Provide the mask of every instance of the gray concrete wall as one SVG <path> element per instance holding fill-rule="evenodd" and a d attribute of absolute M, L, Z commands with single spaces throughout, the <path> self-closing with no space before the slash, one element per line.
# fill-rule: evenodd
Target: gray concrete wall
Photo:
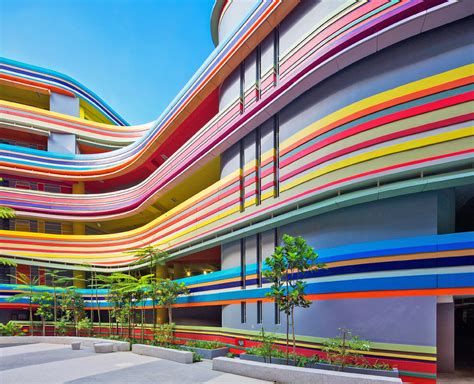
<path fill-rule="evenodd" d="M 223 15 L 220 22 L 218 30 L 218 34 L 219 44 L 221 44 L 244 20 L 249 13 L 252 8 L 256 3 L 256 0 L 239 0 L 235 1 L 232 1 L 230 5 Z"/>
<path fill-rule="evenodd" d="M 297 335 L 302 335 L 331 338 L 338 334 L 338 328 L 344 327 L 352 330 L 353 334 L 372 342 L 395 343 L 430 346 L 436 346 L 436 297 L 395 297 L 393 298 L 328 300 L 314 301 L 308 309 L 298 309 L 295 313 L 295 331 Z M 275 310 L 274 303 L 266 302 L 263 306 L 263 324 L 257 324 L 256 312 L 256 303 L 247 303 L 247 323 L 243 324 L 240 321 L 240 305 L 228 305 L 223 307 L 222 320 L 224 327 L 258 331 L 263 327 L 265 331 L 282 333 L 286 333 L 286 320 L 285 315 L 281 313 L 281 324 L 275 324 Z"/>
<path fill-rule="evenodd" d="M 454 372 L 455 366 L 455 312 L 454 303 L 451 298 L 450 302 L 441 302 L 437 304 L 437 330 L 436 334 L 437 340 L 437 368 L 438 372 L 443 372 L 445 373 Z"/>
<path fill-rule="evenodd" d="M 290 14 L 280 23 L 280 51 L 283 55 L 287 50 L 291 48 L 309 33 L 310 33 L 319 22 L 347 1 L 345 0 L 333 0 L 329 1 L 319 0 L 302 0 Z"/>
<path fill-rule="evenodd" d="M 72 97 L 52 92 L 50 96 L 50 109 L 51 111 L 60 113 L 76 117 L 80 117 L 80 106 L 79 99 L 75 97 Z"/>
<path fill-rule="evenodd" d="M 221 111 L 231 103 L 240 97 L 240 83 L 241 79 L 240 72 L 240 67 L 236 68 L 222 84 L 220 89 L 219 98 L 219 111 Z"/>
<path fill-rule="evenodd" d="M 54 152 L 68 154 L 76 154 L 76 135 L 72 134 L 68 134 L 51 132 L 51 134 L 48 138 L 48 152 Z"/>
<path fill-rule="evenodd" d="M 437 234 L 437 216 L 438 198 L 436 192 L 428 192 L 367 203 L 345 208 L 286 225 L 280 228 L 280 234 L 285 233 L 296 236 L 303 236 L 310 245 L 316 249 L 335 247 L 349 244 L 417 236 Z"/>

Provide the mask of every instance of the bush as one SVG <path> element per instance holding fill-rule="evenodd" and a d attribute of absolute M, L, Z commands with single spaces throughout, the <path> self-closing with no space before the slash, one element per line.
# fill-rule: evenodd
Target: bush
<path fill-rule="evenodd" d="M 227 346 L 223 343 L 216 341 L 196 340 L 188 340 L 190 341 L 186 341 L 186 345 L 190 347 L 206 349 L 216 349 L 225 347 Z"/>
<path fill-rule="evenodd" d="M 11 321 L 10 321 L 6 324 L 4 324 L 0 323 L 0 334 L 3 336 L 19 336 L 24 335 L 25 332 L 24 332 L 20 326 L 15 323 Z"/>
<path fill-rule="evenodd" d="M 341 371 L 345 365 L 356 365 L 367 362 L 362 355 L 363 351 L 370 351 L 370 342 L 361 339 L 357 336 L 353 336 L 350 330 L 342 328 L 340 328 L 340 334 L 336 338 L 328 339 L 324 344 L 323 351 L 326 352 L 329 363 L 340 366 Z"/>
<path fill-rule="evenodd" d="M 193 363 L 194 363 L 202 361 L 202 356 L 198 353 L 193 351 Z"/>
<path fill-rule="evenodd" d="M 79 331 L 79 335 L 81 335 L 81 331 L 85 331 L 85 334 L 89 336 L 92 330 L 92 324 L 89 318 L 84 318 L 77 322 L 77 330 Z"/>
<path fill-rule="evenodd" d="M 174 336 L 173 337 L 173 332 L 174 324 L 172 323 L 170 324 L 161 324 L 157 325 L 157 331 L 155 335 L 154 336 L 154 340 L 158 345 L 162 345 L 162 346 L 170 344 L 173 344 Z"/>
<path fill-rule="evenodd" d="M 55 323 L 55 325 L 56 333 L 61 336 L 63 336 L 67 334 L 68 332 L 68 328 L 69 328 L 67 323 L 65 320 L 61 319 L 61 320 Z"/>

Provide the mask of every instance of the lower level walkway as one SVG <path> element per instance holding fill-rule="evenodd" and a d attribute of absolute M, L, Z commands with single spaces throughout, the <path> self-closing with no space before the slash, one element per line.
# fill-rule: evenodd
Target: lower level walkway
<path fill-rule="evenodd" d="M 31 344 L 11 346 L 0 345 L 0 384 L 53 384 L 57 383 L 92 384 L 112 383 L 117 384 L 123 383 L 132 384 L 138 383 L 177 384 L 262 384 L 267 382 L 235 375 L 212 371 L 210 361 L 186 365 L 146 356 L 137 355 L 130 352 L 120 352 L 104 354 L 96 354 L 90 349 L 85 348 L 78 351 L 73 351 L 70 346 L 50 344 Z"/>

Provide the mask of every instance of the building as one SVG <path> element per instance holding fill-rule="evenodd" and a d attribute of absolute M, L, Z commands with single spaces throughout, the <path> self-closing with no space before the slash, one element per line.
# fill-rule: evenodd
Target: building
<path fill-rule="evenodd" d="M 335 336 L 342 325 L 373 342 L 373 357 L 389 360 L 398 366 L 405 382 L 435 382 L 437 372 L 450 371 L 471 356 L 474 318 L 474 194 L 472 104 L 473 60 L 473 2 L 468 0 L 333 1 L 215 1 L 210 25 L 216 49 L 157 122 L 131 127 L 99 97 L 78 82 L 62 74 L 5 59 L 0 63 L 1 99 L 0 175 L 3 179 L 0 204 L 16 209 L 16 219 L 2 222 L 0 253 L 19 262 L 16 272 L 4 266 L 0 318 L 3 322 L 24 317 L 24 304 L 5 301 L 16 280 L 8 275 L 20 272 L 39 276 L 41 283 L 48 268 L 59 268 L 79 279 L 90 264 L 103 273 L 128 269 L 133 259 L 127 251 L 154 244 L 172 255 L 167 266 L 156 273 L 185 281 L 193 294 L 180 300 L 175 311 L 178 336 L 191 338 L 214 337 L 233 345 L 244 344 L 263 326 L 267 331 L 285 332 L 285 319 L 265 296 L 268 284 L 261 278 L 262 260 L 269 256 L 283 233 L 302 236 L 316 249 L 329 268 L 307 278 L 311 308 L 296 312 L 296 331 L 300 350 L 319 350 L 322 339 Z"/>

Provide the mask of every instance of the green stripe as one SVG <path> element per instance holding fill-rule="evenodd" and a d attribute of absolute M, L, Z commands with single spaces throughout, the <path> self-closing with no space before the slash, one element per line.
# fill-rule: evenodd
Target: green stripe
<path fill-rule="evenodd" d="M 400 344 L 370 342 L 372 349 L 394 352 L 405 352 L 436 355 L 436 346 L 427 346 Z M 176 331 L 183 331 L 187 330 L 216 332 L 237 334 L 238 335 L 254 337 L 259 335 L 260 331 L 242 330 L 230 328 L 194 326 L 187 326 L 181 325 L 176 327 Z M 299 342 L 304 342 L 318 344 L 322 344 L 329 339 L 318 337 L 297 335 L 295 339 Z M 271 333 L 276 337 L 280 339 L 285 339 L 287 334 L 280 333 Z"/>

